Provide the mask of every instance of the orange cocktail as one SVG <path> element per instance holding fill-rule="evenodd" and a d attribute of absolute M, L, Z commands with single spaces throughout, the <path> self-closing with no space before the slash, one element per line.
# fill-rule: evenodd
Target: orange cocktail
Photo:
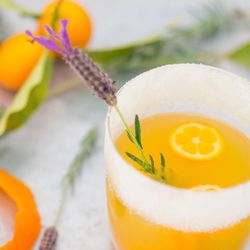
<path fill-rule="evenodd" d="M 114 112 L 110 111 L 106 136 L 105 155 L 107 174 L 107 191 L 109 216 L 115 245 L 118 250 L 180 250 L 184 249 L 197 250 L 214 250 L 218 249 L 235 250 L 241 250 L 245 248 L 250 232 L 250 142 L 249 138 L 250 114 L 250 88 L 247 82 L 242 79 L 223 71 L 210 67 L 198 65 L 175 65 L 163 67 L 147 72 L 128 83 L 120 92 L 118 98 L 119 104 L 125 112 L 126 117 L 130 122 L 137 113 L 143 118 L 141 122 L 142 137 L 145 153 L 152 154 L 156 162 L 156 166 L 160 166 L 159 152 L 163 152 L 166 156 L 166 167 L 164 171 L 165 180 L 156 179 L 141 170 L 137 164 L 127 157 L 126 152 L 131 152 L 136 155 L 137 151 L 133 144 L 129 140 Z M 132 96 L 136 96 L 133 101 Z"/>

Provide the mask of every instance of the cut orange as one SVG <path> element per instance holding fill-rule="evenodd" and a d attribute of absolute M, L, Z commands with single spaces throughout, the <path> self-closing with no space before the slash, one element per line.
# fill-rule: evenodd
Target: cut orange
<path fill-rule="evenodd" d="M 41 230 L 41 223 L 40 218 L 36 204 L 35 200 L 32 193 L 28 187 L 23 183 L 2 169 L 0 169 L 0 188 L 16 205 L 18 210 L 15 217 L 14 234 L 13 239 L 2 246 L 0 246 L 0 250 L 31 250 L 36 242 Z"/>
<path fill-rule="evenodd" d="M 197 160 L 206 160 L 211 159 L 217 156 L 221 151 L 223 147 L 223 141 L 221 136 L 217 130 L 207 125 L 201 123 L 195 122 L 188 123 L 182 124 L 178 126 L 172 135 L 171 140 L 171 144 L 174 150 L 180 155 L 187 158 Z"/>

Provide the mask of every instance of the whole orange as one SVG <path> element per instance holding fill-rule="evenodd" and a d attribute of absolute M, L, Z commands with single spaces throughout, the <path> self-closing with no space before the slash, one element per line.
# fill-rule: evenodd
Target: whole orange
<path fill-rule="evenodd" d="M 77 3 L 73 1 L 68 0 L 64 0 L 60 6 L 58 13 L 58 19 L 55 25 L 56 32 L 60 31 L 60 26 L 59 19 L 68 19 L 69 21 L 68 27 L 67 27 L 70 38 L 72 45 L 82 48 L 86 47 L 91 37 L 92 33 L 92 23 L 90 18 L 87 12 L 84 7 Z M 44 25 L 49 25 L 51 26 L 54 15 L 55 9 L 59 1 L 55 1 L 51 3 L 43 10 L 42 15 L 38 23 L 38 33 L 45 35 Z"/>
<path fill-rule="evenodd" d="M 0 83 L 7 89 L 14 91 L 18 90 L 24 83 L 34 68 L 40 57 L 41 57 L 44 50 L 43 47 L 36 43 L 31 44 L 27 35 L 21 33 L 13 36 L 9 38 L 3 42 L 0 48 Z"/>

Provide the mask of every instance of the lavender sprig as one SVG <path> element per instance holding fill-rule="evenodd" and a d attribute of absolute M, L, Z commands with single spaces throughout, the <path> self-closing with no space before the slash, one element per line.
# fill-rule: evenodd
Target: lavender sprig
<path fill-rule="evenodd" d="M 37 42 L 49 50 L 58 53 L 62 55 L 64 60 L 85 84 L 92 94 L 96 96 L 105 101 L 108 105 L 113 107 L 116 111 L 124 125 L 128 136 L 132 143 L 136 146 L 137 150 L 140 155 L 141 159 L 131 154 L 127 154 L 128 157 L 133 160 L 141 166 L 143 170 L 154 176 L 158 177 L 158 174 L 154 165 L 154 161 L 152 156 L 150 155 L 147 157 L 142 146 L 140 134 L 138 130 L 133 133 L 130 127 L 126 121 L 122 113 L 117 104 L 116 90 L 115 81 L 110 78 L 84 51 L 76 47 L 72 47 L 68 33 L 67 28 L 68 20 L 62 18 L 61 23 L 61 30 L 58 35 L 50 26 L 45 26 L 45 30 L 46 30 L 50 37 L 44 37 L 46 36 L 38 37 L 34 35 L 29 31 L 26 31 L 26 34 L 32 38 L 32 40 Z M 140 125 L 138 116 L 136 116 L 136 120 L 135 126 Z"/>
<path fill-rule="evenodd" d="M 61 220 L 62 216 L 66 203 L 69 193 L 70 189 L 73 189 L 74 184 L 82 169 L 84 165 L 83 164 L 84 162 L 89 156 L 92 152 L 96 143 L 98 132 L 97 128 L 93 127 L 88 133 L 81 142 L 81 146 L 80 150 L 70 165 L 68 170 L 66 174 L 63 179 L 63 186 L 61 198 L 60 203 L 53 226 L 46 228 L 43 235 L 39 246 L 39 250 L 56 250 L 57 243 L 59 236 L 57 228 Z"/>
<path fill-rule="evenodd" d="M 42 238 L 39 248 L 39 250 L 54 250 L 56 247 L 58 236 L 58 232 L 56 228 L 56 227 L 53 226 L 46 229 Z"/>
<path fill-rule="evenodd" d="M 101 68 L 90 59 L 86 53 L 83 53 L 81 49 L 77 48 L 73 48 L 70 54 L 64 54 L 64 60 L 70 67 L 79 77 L 81 79 L 85 82 L 87 86 L 93 94 L 97 96 L 101 99 L 105 101 L 108 105 L 113 106 L 117 103 L 115 92 L 116 92 L 115 81 L 110 78 L 105 72 L 103 72 Z"/>
<path fill-rule="evenodd" d="M 62 27 L 59 34 L 56 34 L 54 30 L 50 27 L 46 25 L 45 28 L 51 38 L 43 37 L 45 36 L 40 37 L 34 36 L 30 31 L 26 31 L 26 34 L 32 38 L 32 39 L 51 51 L 53 51 L 62 55 L 65 61 L 70 67 L 80 78 L 91 92 L 94 95 L 105 101 L 109 105 L 114 106 L 117 102 L 116 96 L 115 94 L 116 90 L 115 81 L 110 78 L 103 70 L 88 57 L 88 55 L 78 48 L 73 48 L 71 45 L 70 39 L 67 32 L 67 28 L 68 20 L 64 19 L 60 21 Z"/>

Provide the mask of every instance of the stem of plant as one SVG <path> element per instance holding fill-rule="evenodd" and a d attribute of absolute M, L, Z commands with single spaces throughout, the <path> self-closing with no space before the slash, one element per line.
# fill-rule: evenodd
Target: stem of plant
<path fill-rule="evenodd" d="M 150 165 L 150 164 L 147 159 L 142 148 L 141 147 L 138 143 L 133 132 L 131 130 L 122 113 L 118 106 L 119 105 L 115 105 L 113 106 L 119 116 L 125 127 L 128 134 L 129 134 L 132 139 L 133 137 L 133 141 L 138 150 L 138 151 L 140 154 L 142 158 L 146 164 Z"/>
<path fill-rule="evenodd" d="M 62 5 L 63 1 L 64 0 L 58 0 L 57 4 L 54 11 L 52 20 L 51 24 L 53 29 L 55 29 L 56 23 L 60 17 L 59 13 L 61 5 Z"/>
<path fill-rule="evenodd" d="M 70 185 L 68 181 L 67 183 L 64 187 L 62 193 L 60 204 L 58 211 L 56 215 L 56 217 L 54 222 L 54 226 L 57 227 L 58 227 L 59 224 L 61 220 L 64 209 L 67 199 L 70 187 Z"/>
<path fill-rule="evenodd" d="M 82 84 L 79 80 L 80 79 L 75 78 L 71 78 L 71 79 L 52 88 L 51 89 L 49 92 L 48 98 L 52 98 L 59 95 L 74 89 L 79 87 L 83 85 Z"/>
<path fill-rule="evenodd" d="M 72 189 L 74 182 L 83 166 L 83 162 L 89 157 L 89 155 L 92 151 L 96 142 L 98 131 L 96 127 L 94 127 L 94 128 L 90 130 L 83 140 L 81 144 L 81 148 L 79 152 L 75 157 L 68 170 L 63 180 L 64 180 L 61 199 L 59 205 L 58 211 L 54 222 L 54 226 L 56 227 L 59 225 L 64 209 L 67 199 L 70 190 Z"/>
<path fill-rule="evenodd" d="M 20 12 L 20 15 L 26 17 L 32 18 L 36 20 L 40 18 L 41 18 L 41 15 L 39 13 L 31 12 L 33 11 L 24 10 Z"/>

